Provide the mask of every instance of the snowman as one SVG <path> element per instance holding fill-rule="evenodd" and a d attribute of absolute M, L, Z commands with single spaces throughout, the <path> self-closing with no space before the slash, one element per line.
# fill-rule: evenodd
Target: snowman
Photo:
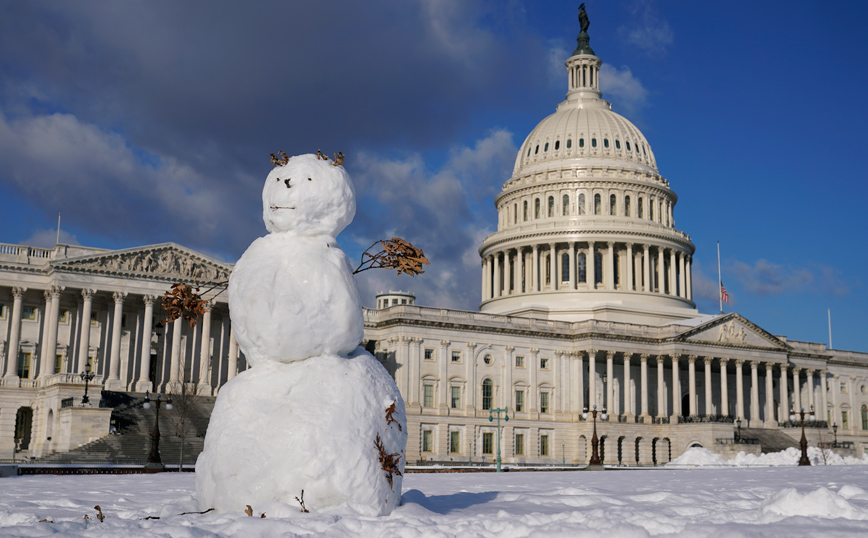
<path fill-rule="evenodd" d="M 219 393 L 196 469 L 197 496 L 202 509 L 241 511 L 247 504 L 258 508 L 278 503 L 320 511 L 346 506 L 369 515 L 387 515 L 399 504 L 407 434 L 403 400 L 393 379 L 376 359 L 359 346 L 363 336 L 363 317 L 350 263 L 334 238 L 351 222 L 355 212 L 355 192 L 349 176 L 340 164 L 322 155 L 308 154 L 280 160 L 267 178 L 262 192 L 263 218 L 269 234 L 254 241 L 234 267 L 228 286 L 230 314 L 236 339 L 251 368 L 230 380 Z"/>

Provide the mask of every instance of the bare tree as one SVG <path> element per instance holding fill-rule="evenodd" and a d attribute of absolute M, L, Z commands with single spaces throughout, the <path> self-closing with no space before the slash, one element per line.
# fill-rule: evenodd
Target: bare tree
<path fill-rule="evenodd" d="M 198 435 L 198 430 L 194 418 L 199 415 L 200 397 L 198 385 L 188 382 L 186 369 L 182 363 L 181 368 L 183 373 L 181 382 L 172 390 L 173 409 L 167 413 L 169 422 L 174 428 L 176 434 L 180 439 L 179 472 L 183 471 L 183 464 L 185 441 L 188 434 Z"/>

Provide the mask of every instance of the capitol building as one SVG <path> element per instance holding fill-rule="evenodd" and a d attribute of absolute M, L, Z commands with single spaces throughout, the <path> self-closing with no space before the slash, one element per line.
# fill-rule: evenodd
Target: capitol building
<path fill-rule="evenodd" d="M 395 378 L 406 404 L 409 434 L 407 462 L 492 462 L 499 447 L 504 462 L 515 464 L 585 464 L 591 454 L 592 421 L 582 417 L 586 409 L 606 410 L 609 418 L 596 423 L 602 459 L 607 464 L 658 464 L 668 462 L 693 445 L 728 454 L 796 443 L 802 431 L 789 418 L 791 408 L 816 412 L 806 429 L 810 445 L 834 444 L 839 453 L 860 456 L 868 451 L 868 353 L 837 350 L 772 334 L 737 313 L 706 315 L 695 309 L 691 273 L 694 246 L 688 234 L 676 228 L 677 195 L 660 171 L 648 139 L 627 119 L 612 110 L 599 89 L 601 63 L 583 30 L 565 66 L 566 99 L 531 131 L 518 151 L 513 171 L 496 198 L 497 230 L 480 245 L 481 311 L 469 312 L 416 305 L 412 292 L 388 292 L 377 297 L 376 308 L 365 310 L 365 345 Z M 183 384 L 210 396 L 247 366 L 233 336 L 225 294 L 217 295 L 195 328 L 180 320 L 165 325 L 159 299 L 174 281 L 226 281 L 233 267 L 178 245 L 168 243 L 114 251 L 63 245 L 48 249 L 0 243 L 0 458 L 11 458 L 14 450 L 34 457 L 69 450 L 108 434 L 111 410 L 80 404 L 85 387 L 80 372 L 96 373 L 89 390 L 97 401 L 99 391 L 174 392 Z M 504 408 L 509 421 L 489 420 Z"/>

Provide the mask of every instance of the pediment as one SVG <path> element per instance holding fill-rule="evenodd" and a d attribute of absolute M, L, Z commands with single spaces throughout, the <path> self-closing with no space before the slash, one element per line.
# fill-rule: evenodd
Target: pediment
<path fill-rule="evenodd" d="M 693 342 L 698 342 L 741 347 L 764 348 L 779 350 L 790 349 L 787 344 L 735 312 L 727 315 L 718 317 L 706 323 L 688 330 L 677 337 L 676 341 Z"/>
<path fill-rule="evenodd" d="M 194 251 L 173 243 L 156 245 L 113 251 L 55 261 L 50 264 L 55 271 L 78 273 L 97 273 L 138 277 L 157 277 L 175 280 L 197 280 L 201 282 L 219 282 L 228 280 L 232 265 L 219 262 Z"/>

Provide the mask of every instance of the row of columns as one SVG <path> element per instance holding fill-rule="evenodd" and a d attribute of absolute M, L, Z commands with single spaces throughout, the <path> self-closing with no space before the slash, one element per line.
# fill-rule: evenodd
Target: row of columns
<path fill-rule="evenodd" d="M 507 249 L 489 254 L 482 261 L 482 301 L 506 296 L 545 291 L 581 289 L 577 272 L 577 261 L 580 251 L 585 253 L 586 276 L 584 285 L 591 289 L 621 290 L 652 292 L 674 296 L 692 300 L 691 256 L 677 249 L 627 243 L 616 254 L 615 241 L 589 241 L 577 252 L 576 241 L 569 241 L 565 250 L 562 244 L 550 242 L 542 250 L 538 244 Z M 602 286 L 597 289 L 595 254 L 602 244 Z M 628 261 L 620 272 L 619 285 L 615 285 L 616 256 Z M 561 274 L 561 257 L 564 253 L 569 256 L 569 274 Z M 525 258 L 530 253 L 530 268 L 525 267 Z M 656 254 L 656 267 L 651 266 L 652 253 Z M 550 260 L 547 276 L 545 264 L 546 255 Z M 652 274 L 657 277 L 658 287 L 653 286 Z M 668 271 L 664 262 L 668 252 L 669 262 Z M 634 287 L 634 271 L 637 277 Z"/>
<path fill-rule="evenodd" d="M 35 377 L 43 377 L 53 374 L 54 357 L 57 349 L 60 300 L 64 287 L 53 285 L 44 292 L 46 302 L 45 307 L 46 318 L 42 331 L 38 373 Z M 120 379 L 121 321 L 127 293 L 115 291 L 112 295 L 113 303 L 113 316 L 109 362 L 104 387 L 109 390 L 123 390 L 126 384 Z M 23 298 L 28 288 L 14 286 L 11 291 L 13 302 L 11 316 L 11 326 L 7 345 L 5 378 L 17 378 L 18 355 L 20 350 Z M 151 342 L 153 327 L 154 304 L 158 297 L 151 295 L 143 295 L 144 313 L 142 334 L 145 339 L 141 346 L 140 367 L 135 387 L 137 391 L 151 390 L 152 382 L 150 378 Z M 94 297 L 98 291 L 94 289 L 82 289 L 79 349 L 75 372 L 84 372 L 87 368 L 90 347 L 91 327 L 90 323 Z M 213 303 L 207 303 L 202 317 L 201 330 L 197 326 L 196 335 L 200 336 L 199 375 L 198 383 L 202 389 L 211 390 L 209 374 L 211 318 Z M 172 341 L 169 384 L 181 383 L 181 340 L 183 318 L 172 321 Z M 238 349 L 232 327 L 227 316 L 226 322 L 229 327 L 229 353 L 227 373 L 227 380 L 233 378 L 237 371 Z M 70 357 L 70 363 L 76 358 Z"/>

